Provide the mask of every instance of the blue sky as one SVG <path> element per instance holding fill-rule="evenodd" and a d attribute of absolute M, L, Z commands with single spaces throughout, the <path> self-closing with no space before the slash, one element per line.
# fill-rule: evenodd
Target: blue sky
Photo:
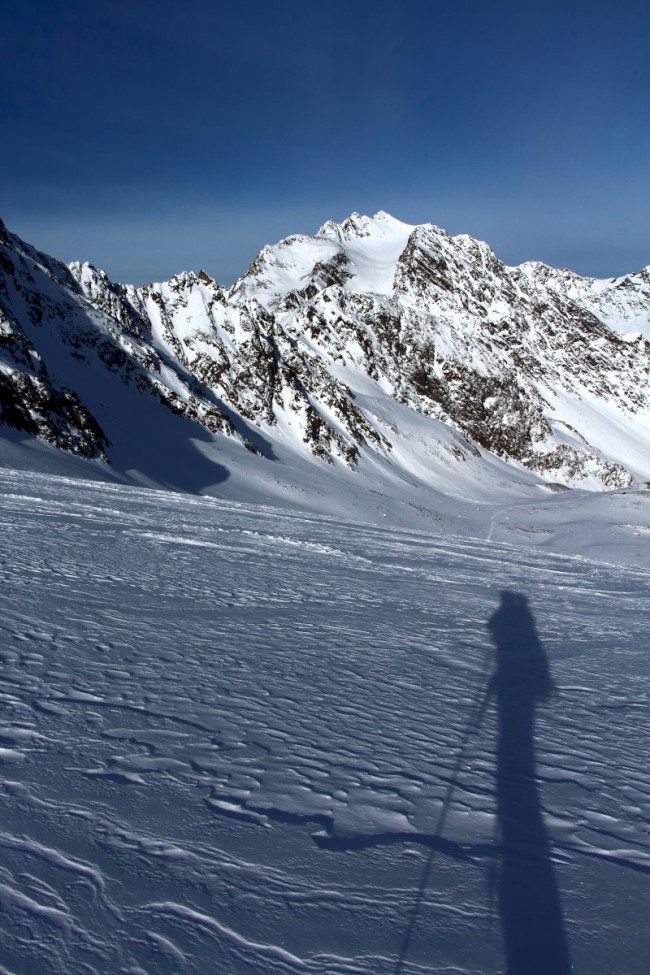
<path fill-rule="evenodd" d="M 293 233 L 312 233 L 327 219 L 384 209 L 409 222 L 428 222 L 485 239 L 509 264 L 533 258 L 593 275 L 619 275 L 650 263 L 650 5 L 644 0 L 524 3 L 520 0 L 419 0 L 315 3 L 200 0 L 25 0 L 4 6 L 0 39 L 0 214 L 11 229 L 64 260 L 89 259 L 121 281 L 161 280 L 182 269 L 203 267 L 225 284 L 244 271 L 262 245 Z"/>

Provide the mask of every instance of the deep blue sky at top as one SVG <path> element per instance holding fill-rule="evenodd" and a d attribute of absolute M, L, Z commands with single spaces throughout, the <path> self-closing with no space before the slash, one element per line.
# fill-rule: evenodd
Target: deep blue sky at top
<path fill-rule="evenodd" d="M 224 283 L 243 272 L 263 244 L 297 232 L 312 233 L 325 219 L 384 209 L 409 222 L 428 222 L 485 239 L 509 263 L 535 258 L 603 277 L 637 269 L 650 262 L 650 4 L 645 0 L 537 0 L 428 0 L 319 2 L 236 0 L 22 0 L 3 5 L 0 33 L 0 214 L 10 228 L 61 259 L 90 259 L 121 281 L 159 280 L 186 267 L 204 267 Z"/>

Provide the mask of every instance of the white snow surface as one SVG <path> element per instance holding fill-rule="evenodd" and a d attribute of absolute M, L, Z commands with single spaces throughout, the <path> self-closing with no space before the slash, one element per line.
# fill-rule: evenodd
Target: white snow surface
<path fill-rule="evenodd" d="M 210 498 L 78 478 L 83 466 L 50 452 L 59 474 L 11 467 L 7 446 L 1 471 L 0 766 L 0 971 L 19 975 L 74 973 L 232 973 L 236 975 L 497 975 L 527 950 L 529 975 L 645 975 L 650 957 L 650 785 L 647 768 L 650 497 L 646 491 L 538 493 L 537 500 L 439 501 L 438 517 L 400 525 L 398 509 L 358 508 L 356 518 L 330 509 L 296 511 L 298 494 L 263 504 L 242 475 L 221 485 L 231 497 Z M 533 645 L 550 679 L 525 714 L 526 680 L 510 695 L 506 662 Z M 519 728 L 530 728 L 530 750 L 508 737 L 509 703 Z M 540 938 L 556 967 L 543 969 L 534 949 Z"/>
<path fill-rule="evenodd" d="M 234 284 L 232 291 L 235 296 L 254 298 L 266 307 L 275 308 L 280 299 L 291 291 L 305 287 L 316 265 L 329 261 L 337 255 L 343 255 L 348 264 L 350 276 L 345 285 L 346 290 L 353 292 L 388 295 L 392 292 L 397 265 L 411 234 L 417 228 L 393 217 L 382 210 L 371 217 L 354 213 L 340 224 L 330 221 L 323 225 L 315 236 L 295 235 L 282 240 L 274 245 L 265 246 L 246 275 Z"/>

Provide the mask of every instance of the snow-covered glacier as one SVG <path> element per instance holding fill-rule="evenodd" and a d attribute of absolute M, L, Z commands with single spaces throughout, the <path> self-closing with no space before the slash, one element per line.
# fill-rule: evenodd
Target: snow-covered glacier
<path fill-rule="evenodd" d="M 650 281 L 648 269 L 602 282 L 533 263 L 507 268 L 483 242 L 379 214 L 352 217 L 265 248 L 240 280 L 225 289 L 202 270 L 141 288 L 117 284 L 89 264 L 64 265 L 0 229 L 0 975 L 569 975 L 647 975 L 650 958 L 650 779 L 647 772 L 650 583 Z"/>
<path fill-rule="evenodd" d="M 550 494 L 536 504 L 467 511 L 440 505 L 440 522 L 399 528 L 392 518 L 368 520 L 39 473 L 0 467 L 0 696 L 0 971 L 14 975 L 209 973 L 283 975 L 524 975 L 645 975 L 650 955 L 650 782 L 646 765 L 649 735 L 648 491 L 613 492 L 581 505 L 571 496 Z M 610 532 L 607 546 L 598 550 L 595 536 Z"/>

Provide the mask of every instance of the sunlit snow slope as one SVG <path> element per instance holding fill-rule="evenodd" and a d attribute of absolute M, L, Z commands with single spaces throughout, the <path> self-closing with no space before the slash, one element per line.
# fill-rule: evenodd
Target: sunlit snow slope
<path fill-rule="evenodd" d="M 512 517 L 527 539 L 570 517 L 569 500 L 557 499 L 556 515 L 509 509 L 485 520 L 483 536 L 453 535 L 450 513 L 433 534 L 206 498 L 66 479 L 0 468 L 1 512 L 0 971 L 17 975 L 73 973 L 275 975 L 497 975 L 507 969 L 513 975 L 646 975 L 650 956 L 650 783 L 648 779 L 649 570 L 619 563 L 613 542 L 608 563 L 514 547 L 501 541 Z M 645 494 L 611 495 L 628 508 L 619 529 L 637 537 L 648 520 Z"/>

